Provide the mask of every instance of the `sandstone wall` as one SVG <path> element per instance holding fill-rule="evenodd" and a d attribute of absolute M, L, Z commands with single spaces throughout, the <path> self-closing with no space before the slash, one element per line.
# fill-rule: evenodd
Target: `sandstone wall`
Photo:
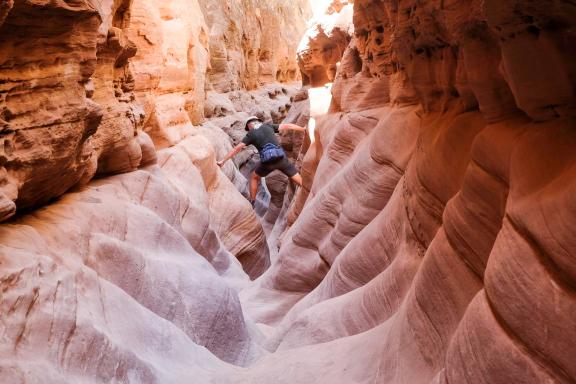
<path fill-rule="evenodd" d="M 88 2 L 77 2 L 70 6 L 64 3 L 39 3 L 21 1 L 4 3 L 0 39 L 2 86 L 0 109 L 2 128 L 1 201 L 3 219 L 15 213 L 15 201 L 22 209 L 43 203 L 61 194 L 85 178 L 89 178 L 96 172 L 94 160 L 97 156 L 92 138 L 103 117 L 103 108 L 85 96 L 91 87 L 90 79 L 97 66 L 96 53 L 99 44 L 105 46 L 107 39 L 107 27 L 100 32 L 101 16 Z"/>
<path fill-rule="evenodd" d="M 247 365 L 265 353 L 260 344 L 262 335 L 243 314 L 237 292 L 265 271 L 270 263 L 264 232 L 249 204 L 236 189 L 246 182 L 231 163 L 222 173 L 215 163 L 231 146 L 232 140 L 221 128 L 235 129 L 250 112 L 279 122 L 287 113 L 298 77 L 295 55 L 298 31 L 303 32 L 307 6 L 288 8 L 286 2 L 236 2 L 235 12 L 253 15 L 243 40 L 257 56 L 264 48 L 271 61 L 261 68 L 253 69 L 256 59 L 232 43 L 228 59 L 239 66 L 226 68 L 228 79 L 236 85 L 222 95 L 209 79 L 220 70 L 211 68 L 212 52 L 216 55 L 224 35 L 211 38 L 203 7 L 196 1 L 26 1 L 1 2 L 0 6 L 0 220 L 11 219 L 0 227 L 1 324 L 0 383 L 207 382 L 236 365 Z M 218 8 L 228 15 L 219 25 L 236 23 L 239 19 L 228 14 L 228 4 L 214 1 L 210 9 Z M 260 24 L 259 6 L 267 21 Z"/>
<path fill-rule="evenodd" d="M 152 382 L 209 382 L 220 371 L 226 371 L 231 367 L 220 360 L 243 366 L 262 355 L 258 332 L 244 319 L 237 294 L 249 281 L 240 264 L 221 242 L 210 213 L 211 194 L 216 190 L 210 183 L 231 183 L 222 175 L 210 182 L 217 168 L 210 143 L 191 137 L 173 148 L 160 151 L 157 163 L 131 173 L 110 177 L 92 183 L 81 192 L 69 193 L 58 202 L 0 227 L 0 253 L 2 264 L 1 330 L 3 339 L 0 348 L 0 378 L 3 383 Z M 225 190 L 232 202 L 227 208 L 237 216 L 244 215 L 256 220 L 249 205 L 232 187 Z"/>
<path fill-rule="evenodd" d="M 232 1 L 199 0 L 208 26 L 208 37 L 211 50 L 209 80 L 213 89 L 221 93 L 236 90 L 240 88 L 255 89 L 264 82 L 278 81 L 289 82 L 299 80 L 299 72 L 296 60 L 296 49 L 295 42 L 299 41 L 306 26 L 305 20 L 310 14 L 308 2 L 301 0 L 293 1 L 283 0 L 271 1 L 253 0 L 240 3 Z"/>
<path fill-rule="evenodd" d="M 576 301 L 574 297 L 574 177 L 576 173 L 575 92 L 573 36 L 574 5 L 563 1 L 355 1 L 353 14 L 354 32 L 333 78 L 331 113 L 317 120 L 316 137 L 303 161 L 306 186 L 299 193 L 290 211 L 297 219 L 285 235 L 276 261 L 257 283 L 240 294 L 244 306 L 256 321 L 275 328 L 265 345 L 274 354 L 262 360 L 236 382 L 315 383 L 570 383 L 576 379 L 573 362 Z M 310 33 L 304 49 L 309 64 L 301 67 L 313 86 L 330 79 L 334 60 L 323 61 L 342 40 L 339 35 Z M 290 369 L 290 379 L 281 374 Z"/>
<path fill-rule="evenodd" d="M 0 162 L 0 218 L 5 219 L 13 215 L 17 207 L 24 209 L 40 206 L 75 187 L 84 185 L 96 175 L 116 174 L 136 170 L 140 164 L 142 154 L 137 133 L 141 129 L 150 135 L 158 149 L 172 146 L 193 133 L 194 128 L 215 115 L 214 110 L 222 107 L 221 103 L 210 102 L 207 107 L 205 100 L 218 98 L 218 93 L 252 89 L 279 81 L 286 83 L 299 79 L 295 55 L 297 41 L 304 28 L 309 9 L 307 1 L 235 2 L 172 0 L 159 3 L 147 0 L 67 1 L 42 1 L 23 0 L 3 2 L 0 11 L 0 119 L 2 140 Z M 278 120 L 286 110 L 290 95 L 277 103 L 270 97 L 262 112 L 270 118 L 273 112 Z M 232 104 L 233 95 L 225 95 L 225 103 Z M 248 96 L 252 110 L 259 103 Z M 218 145 L 228 145 L 227 139 Z"/>
<path fill-rule="evenodd" d="M 298 51 L 298 61 L 303 77 L 303 85 L 308 86 L 317 87 L 334 81 L 338 66 L 344 52 L 350 41 L 354 28 L 352 21 L 353 5 L 353 1 L 334 1 L 328 7 L 325 14 L 322 17 L 315 19 L 302 39 Z"/>
<path fill-rule="evenodd" d="M 576 174 L 574 4 L 565 0 L 333 1 L 324 19 L 313 23 L 297 53 L 304 83 L 314 88 L 333 81 L 328 113 L 317 117 L 313 137 L 302 138 L 305 155 L 293 146 L 290 156 L 301 161 L 305 185 L 295 194 L 280 175 L 267 179 L 271 202 L 260 223 L 241 193 L 245 187 L 244 175 L 230 162 L 220 170 L 215 163 L 244 134 L 240 122 L 250 114 L 304 124 L 314 112 L 314 100 L 290 84 L 266 83 L 275 79 L 292 81 L 296 55 L 282 61 L 299 8 L 283 2 L 224 2 L 175 0 L 156 4 L 142 0 L 107 2 L 22 0 L 0 4 L 0 134 L 3 140 L 0 207 L 4 218 L 19 208 L 32 208 L 76 186 L 82 186 L 47 207 L 17 217 L 0 227 L 0 381 L 10 383 L 190 382 L 209 383 L 435 383 L 574 383 L 576 334 L 575 263 Z M 250 153 L 235 160 L 245 172 L 250 170 Z M 136 171 L 86 182 L 94 176 L 131 171 Z M 277 35 L 259 33 L 269 27 Z"/>

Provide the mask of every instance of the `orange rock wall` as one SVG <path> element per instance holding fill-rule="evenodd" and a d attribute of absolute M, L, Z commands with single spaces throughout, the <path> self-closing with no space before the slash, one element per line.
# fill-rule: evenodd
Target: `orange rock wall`
<path fill-rule="evenodd" d="M 353 5 L 353 32 L 335 73 L 330 114 L 317 119 L 316 138 L 304 159 L 305 184 L 289 213 L 297 219 L 284 235 L 277 260 L 256 285 L 241 293 L 243 305 L 256 321 L 275 327 L 266 345 L 273 353 L 237 382 L 259 379 L 264 382 L 339 383 L 569 383 L 576 379 L 573 362 L 576 301 L 574 297 L 576 244 L 574 238 L 576 155 L 576 126 L 573 34 L 575 6 L 565 1 L 355 1 Z M 318 73 L 331 73 L 334 60 L 321 62 L 342 41 L 338 34 L 310 35 L 308 60 Z M 290 380 L 277 379 L 288 369 L 295 373 Z M 303 65 L 303 74 L 310 73 L 310 66 Z"/>
<path fill-rule="evenodd" d="M 12 383 L 142 382 L 161 383 L 333 383 L 442 384 L 573 383 L 576 379 L 576 262 L 576 154 L 574 5 L 566 0 L 333 1 L 324 18 L 313 23 L 297 52 L 304 82 L 313 88 L 333 81 L 330 110 L 318 119 L 313 140 L 304 139 L 303 189 L 284 192 L 283 178 L 268 178 L 272 201 L 262 225 L 239 192 L 246 182 L 231 161 L 220 171 L 215 163 L 242 135 L 241 118 L 256 112 L 269 119 L 306 122 L 312 101 L 301 92 L 291 99 L 291 87 L 266 82 L 292 80 L 295 61 L 282 42 L 300 11 L 292 2 L 243 2 L 247 9 L 217 1 L 110 2 L 21 0 L 0 4 L 0 152 L 0 211 L 5 219 L 18 207 L 31 208 L 78 186 L 83 186 L 50 205 L 0 226 L 0 382 Z M 122 172 L 138 170 L 85 183 L 95 175 Z M 259 34 L 256 25 L 269 26 L 276 35 Z"/>
<path fill-rule="evenodd" d="M 16 208 L 26 209 L 42 205 L 72 188 L 84 185 L 95 176 L 133 171 L 141 164 L 142 152 L 138 132 L 142 130 L 151 136 L 157 148 L 172 146 L 194 132 L 194 126 L 204 123 L 207 92 L 238 91 L 256 88 L 268 83 L 293 81 L 299 79 L 295 55 L 297 40 L 305 28 L 304 20 L 309 11 L 306 1 L 251 2 L 237 3 L 231 8 L 221 2 L 172 0 L 159 3 L 146 0 L 68 1 L 41 1 L 24 0 L 3 2 L 0 8 L 0 170 L 0 219 L 14 215 Z M 233 41 L 230 36 L 244 36 Z"/>

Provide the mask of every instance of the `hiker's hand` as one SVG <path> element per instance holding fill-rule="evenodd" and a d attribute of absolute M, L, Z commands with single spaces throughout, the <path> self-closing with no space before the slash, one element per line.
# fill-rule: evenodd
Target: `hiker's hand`
<path fill-rule="evenodd" d="M 220 167 L 222 167 L 224 163 L 222 160 L 221 161 L 217 161 L 217 165 Z"/>

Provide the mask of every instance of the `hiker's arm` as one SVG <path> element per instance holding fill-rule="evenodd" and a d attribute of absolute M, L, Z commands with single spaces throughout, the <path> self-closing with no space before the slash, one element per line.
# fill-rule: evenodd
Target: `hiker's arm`
<path fill-rule="evenodd" d="M 287 130 L 293 130 L 301 132 L 306 132 L 306 128 L 304 127 L 299 126 L 295 124 L 287 123 L 282 123 L 284 124 L 280 124 L 279 129 L 280 131 Z"/>
<path fill-rule="evenodd" d="M 234 147 L 223 159 L 217 162 L 218 166 L 221 166 L 227 161 L 233 157 L 241 151 L 246 147 L 246 144 L 242 143 L 240 143 Z"/>

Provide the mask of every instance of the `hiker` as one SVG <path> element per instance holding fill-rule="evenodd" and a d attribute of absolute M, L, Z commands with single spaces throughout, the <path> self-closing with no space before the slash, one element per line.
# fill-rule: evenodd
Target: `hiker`
<path fill-rule="evenodd" d="M 274 170 L 279 170 L 295 182 L 298 186 L 302 186 L 302 179 L 295 166 L 289 161 L 277 140 L 275 134 L 287 130 L 293 130 L 305 132 L 306 128 L 293 124 L 286 123 L 280 124 L 273 124 L 263 123 L 261 119 L 255 116 L 251 116 L 246 120 L 245 129 L 248 132 L 239 144 L 232 150 L 221 160 L 217 162 L 220 167 L 231 158 L 240 152 L 244 148 L 249 145 L 253 145 L 257 148 L 260 155 L 260 160 L 250 177 L 250 201 L 253 207 L 261 177 L 265 177 Z"/>

